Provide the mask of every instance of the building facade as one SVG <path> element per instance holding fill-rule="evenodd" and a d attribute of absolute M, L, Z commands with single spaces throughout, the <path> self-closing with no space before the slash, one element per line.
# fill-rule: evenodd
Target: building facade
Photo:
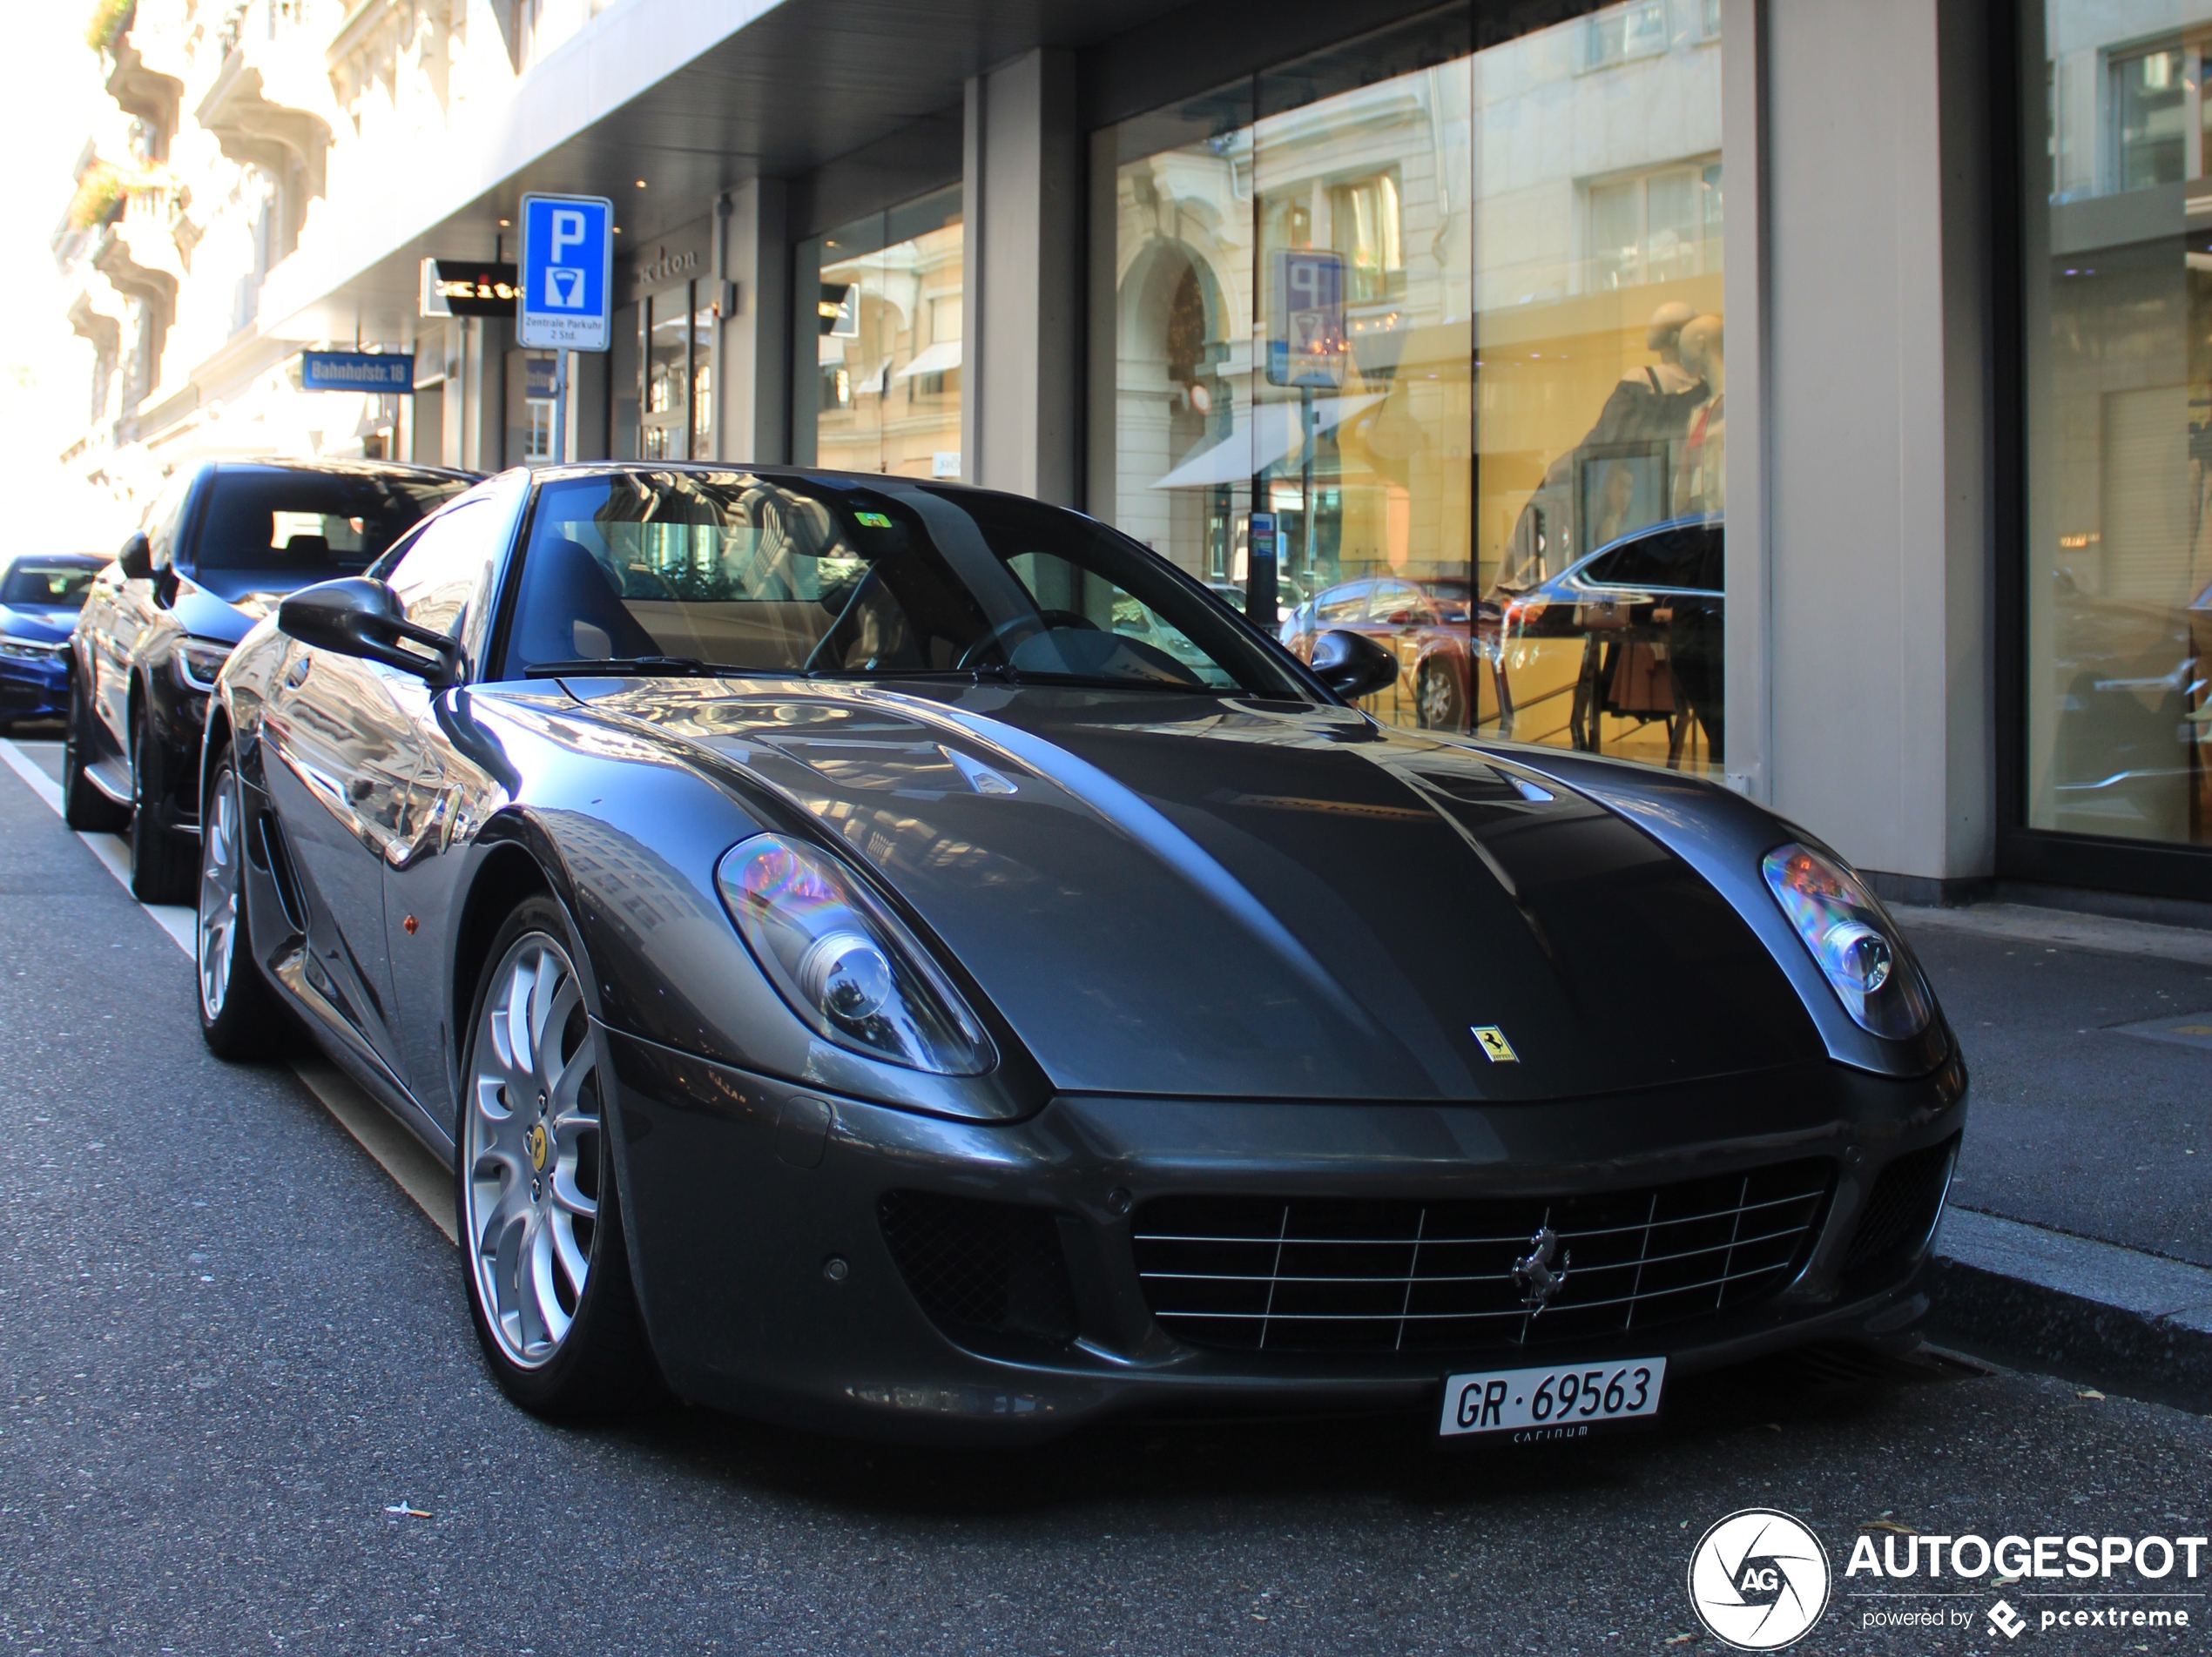
<path fill-rule="evenodd" d="M 2212 903 L 2212 240 L 2210 0 L 1634 0 L 1622 3 L 1082 0 L 1017 17 L 968 0 L 882 9 L 823 0 L 102 0 L 87 28 L 112 101 L 89 134 L 56 236 L 90 387 L 68 463 L 128 501 L 205 454 L 389 455 L 481 469 L 602 455 L 812 464 L 982 483 L 1082 508 L 1255 610 L 1270 548 L 1285 642 L 1351 625 L 1388 642 L 1405 668 L 1379 717 L 1579 748 L 1708 775 L 1778 807 L 1908 899 L 1959 898 L 2009 880 L 2172 903 Z M 609 195 L 620 224 L 615 348 L 566 364 L 569 396 L 503 318 L 427 315 L 422 261 L 496 273 L 526 190 Z M 412 354 L 410 396 L 301 390 L 299 353 L 328 346 Z"/>

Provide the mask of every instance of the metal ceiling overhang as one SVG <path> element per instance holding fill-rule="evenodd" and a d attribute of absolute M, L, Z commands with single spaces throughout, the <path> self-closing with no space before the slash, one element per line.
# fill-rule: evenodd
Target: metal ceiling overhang
<path fill-rule="evenodd" d="M 967 78 L 1037 46 L 1082 46 L 1170 10 L 1172 0 L 622 0 L 532 69 L 509 102 L 474 124 L 463 113 L 388 168 L 381 192 L 334 222 L 326 201 L 298 253 L 272 273 L 263 294 L 261 333 L 272 339 L 396 341 L 417 310 L 422 257 L 489 258 L 500 217 L 513 218 L 519 196 L 531 191 L 603 195 L 615 200 L 626 247 L 700 217 L 716 194 L 758 177 L 798 178 L 959 104 Z"/>

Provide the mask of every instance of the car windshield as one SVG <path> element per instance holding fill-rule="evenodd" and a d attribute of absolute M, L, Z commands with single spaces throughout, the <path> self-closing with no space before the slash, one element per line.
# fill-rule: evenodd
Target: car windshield
<path fill-rule="evenodd" d="M 468 485 L 468 480 L 412 474 L 226 468 L 216 472 L 195 546 L 196 569 L 248 573 L 275 577 L 277 584 L 298 584 L 362 571 L 410 527 Z"/>
<path fill-rule="evenodd" d="M 0 604 L 21 608 L 82 609 L 87 590 L 98 570 L 83 565 L 19 562 L 9 569 L 3 584 L 0 584 Z"/>
<path fill-rule="evenodd" d="M 547 482 L 534 508 L 506 667 L 509 675 L 587 670 L 591 663 L 625 661 L 658 669 L 867 677 L 977 674 L 1015 682 L 1070 683 L 1310 698 L 1301 682 L 1217 602 L 1143 548 L 1077 514 L 1016 498 L 920 485 L 879 488 L 860 480 L 674 471 L 612 473 Z"/>

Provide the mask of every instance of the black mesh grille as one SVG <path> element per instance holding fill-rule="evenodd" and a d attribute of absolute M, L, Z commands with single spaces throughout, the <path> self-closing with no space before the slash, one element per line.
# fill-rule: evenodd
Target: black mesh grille
<path fill-rule="evenodd" d="M 1055 1217 L 1049 1209 L 921 1192 L 887 1193 L 880 1201 L 880 1221 L 886 1243 L 905 1281 L 928 1317 L 948 1333 L 968 1331 L 1022 1335 L 1057 1343 L 1071 1340 L 1076 1332 L 1075 1308 Z"/>
<path fill-rule="evenodd" d="M 1788 1284 L 1808 1257 L 1831 1194 L 1833 1164 L 1811 1159 L 1751 1172 L 1598 1196 L 1444 1201 L 1177 1196 L 1152 1201 L 1138 1210 L 1134 1241 L 1138 1268 L 1153 1314 L 1178 1337 L 1202 1345 L 1264 1350 L 1414 1350 L 1541 1342 L 1625 1331 L 1743 1308 Z M 1516 1270 L 1525 1263 L 1565 1273 L 1548 1303 L 1534 1308 L 1541 1271 Z M 1545 1228 L 1554 1235 L 1548 1263 L 1534 1244 Z"/>
<path fill-rule="evenodd" d="M 1900 1156 L 1882 1170 L 1871 1189 L 1843 1266 L 1846 1291 L 1858 1290 L 1898 1274 L 1911 1263 L 1935 1226 L 1959 1142 L 1956 1135 L 1942 1143 Z"/>

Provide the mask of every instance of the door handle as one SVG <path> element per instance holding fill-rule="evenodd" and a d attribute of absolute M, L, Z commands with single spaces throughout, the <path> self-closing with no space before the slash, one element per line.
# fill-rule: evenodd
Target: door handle
<path fill-rule="evenodd" d="M 285 683 L 288 688 L 296 690 L 301 686 L 309 674 L 312 665 L 312 657 L 303 653 L 294 662 L 286 673 Z"/>

